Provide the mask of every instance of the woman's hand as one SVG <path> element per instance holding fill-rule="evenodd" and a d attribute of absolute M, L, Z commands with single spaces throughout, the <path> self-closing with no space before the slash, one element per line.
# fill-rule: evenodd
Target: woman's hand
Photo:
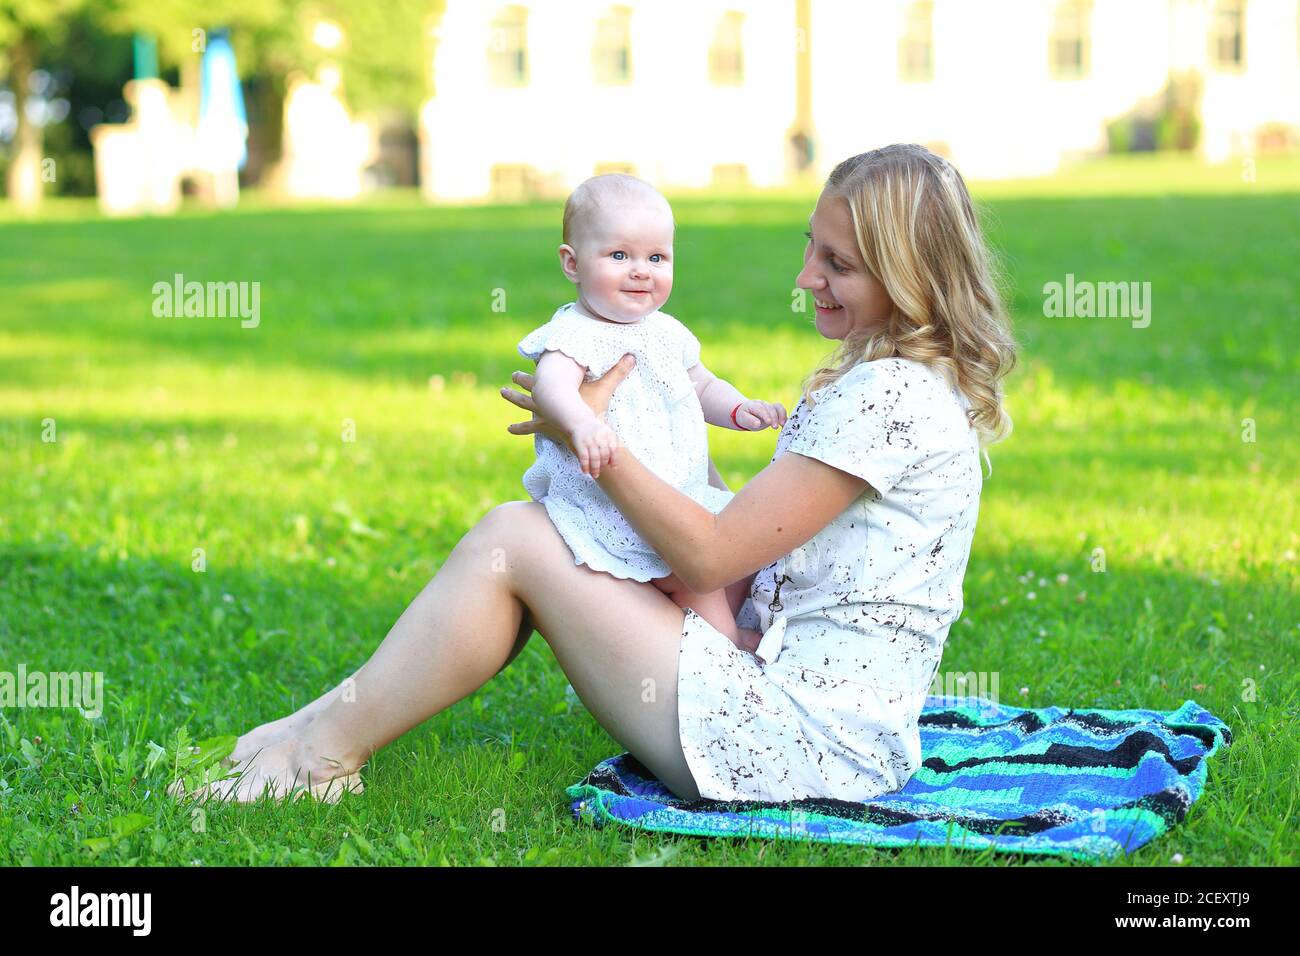
<path fill-rule="evenodd" d="M 504 386 L 500 392 L 503 398 L 533 415 L 532 420 L 508 425 L 506 430 L 515 435 L 542 433 L 562 444 L 572 447 L 569 436 L 552 423 L 541 417 L 531 394 L 535 384 L 535 375 L 517 370 L 511 377 L 513 382 L 527 390 L 528 395 Z M 579 394 L 598 419 L 602 420 L 614 392 L 635 366 L 635 357 L 629 353 L 600 378 L 590 382 L 584 382 L 579 385 Z"/>

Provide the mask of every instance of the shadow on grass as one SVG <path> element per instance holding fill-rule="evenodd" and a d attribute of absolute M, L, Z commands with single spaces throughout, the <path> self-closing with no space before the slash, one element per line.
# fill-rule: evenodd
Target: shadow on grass
<path fill-rule="evenodd" d="M 28 545 L 0 550 L 0 617 L 6 666 L 55 671 L 103 671 L 109 695 L 137 702 L 149 716 L 134 732 L 158 740 L 187 723 L 197 737 L 242 731 L 300 706 L 343 679 L 367 658 L 421 585 L 385 584 L 380 600 L 359 598 L 354 582 L 323 568 L 298 566 L 273 577 L 228 567 L 204 575 L 149 559 L 104 560 L 91 551 Z M 1173 709 L 1190 697 L 1228 722 L 1238 740 L 1250 739 L 1257 725 L 1284 725 L 1297 717 L 1298 684 L 1290 664 L 1297 644 L 1291 588 L 1285 579 L 1215 582 L 1165 568 L 1113 566 L 1106 574 L 1074 576 L 1068 585 L 1056 584 L 1050 573 L 1068 559 L 1024 549 L 1000 554 L 981 553 L 968 571 L 968 607 L 948 639 L 940 673 L 996 672 L 1001 700 L 1017 706 L 1044 706 Z M 535 637 L 521 658 L 482 688 L 483 707 L 461 702 L 434 719 L 454 746 L 471 746 L 486 737 L 507 737 L 521 744 L 541 734 L 563 696 L 564 676 L 540 637 Z M 1262 815 L 1277 812 L 1286 804 L 1286 768 L 1295 767 L 1300 747 L 1293 735 L 1256 740 L 1267 766 L 1243 772 L 1267 794 L 1255 804 Z M 9 715 L 24 734 L 41 731 L 47 711 L 17 710 Z M 1046 586 L 1013 580 L 1027 566 L 1046 576 Z M 593 739 L 583 733 L 580 750 L 588 752 Z M 1026 599 L 1024 589 L 1037 587 L 1036 599 Z"/>

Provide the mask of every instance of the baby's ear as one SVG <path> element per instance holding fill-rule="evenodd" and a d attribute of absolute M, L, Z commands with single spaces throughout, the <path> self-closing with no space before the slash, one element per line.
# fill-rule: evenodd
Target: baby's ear
<path fill-rule="evenodd" d="M 576 251 L 568 243 L 559 245 L 558 254 L 562 270 L 568 279 L 572 282 L 577 283 L 577 262 Z"/>

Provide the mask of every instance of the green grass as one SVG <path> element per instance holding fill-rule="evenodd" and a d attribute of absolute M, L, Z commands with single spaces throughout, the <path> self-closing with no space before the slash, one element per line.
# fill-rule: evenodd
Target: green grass
<path fill-rule="evenodd" d="M 165 798 L 167 760 L 147 770 L 150 745 L 241 731 L 310 700 L 362 662 L 465 530 L 497 502 L 519 498 L 533 446 L 504 430 L 517 417 L 495 392 L 520 364 L 514 344 L 570 293 L 556 266 L 559 206 L 433 209 L 400 195 L 360 208 L 282 211 L 259 204 L 224 217 L 191 212 L 166 220 L 101 221 L 83 205 L 57 206 L 49 220 L 0 226 L 0 669 L 104 671 L 106 713 L 91 722 L 74 710 L 7 709 L 0 714 L 0 864 L 591 863 L 1063 864 L 945 849 L 889 851 L 762 841 L 699 841 L 573 824 L 562 790 L 619 747 L 569 695 L 564 675 L 540 637 L 484 690 L 410 732 L 370 762 L 366 797 L 332 807 L 212 808 L 202 820 Z M 1009 386 L 1015 433 L 995 448 L 966 585 L 966 611 L 949 638 L 942 671 L 998 671 L 1002 698 L 1016 705 L 1174 708 L 1191 697 L 1229 722 L 1236 743 L 1209 763 L 1208 790 L 1180 827 L 1117 864 L 1296 864 L 1297 748 L 1296 409 L 1300 181 L 1294 162 L 1261 163 L 1253 183 L 1224 168 L 1196 178 L 1185 162 L 1106 163 L 1041 183 L 977 185 L 993 240 L 1006 259 L 1023 359 Z M 800 379 L 830 348 L 789 304 L 811 197 L 678 200 L 677 283 L 668 309 L 697 331 L 709 366 L 747 392 L 794 406 Z M 151 285 L 179 271 L 189 279 L 261 281 L 261 326 L 242 330 L 237 319 L 154 318 Z M 1125 319 L 1045 319 L 1041 288 L 1066 277 L 1152 282 L 1152 325 L 1138 330 Z M 733 489 L 766 465 L 777 437 L 710 430 L 714 458 Z M 82 841 L 112 835 L 132 813 L 147 824 L 95 852 Z M 57 442 L 40 441 L 44 418 L 56 420 Z M 191 571 L 193 548 L 206 549 L 206 572 Z M 490 309 L 496 288 L 507 290 L 507 312 Z M 356 442 L 341 441 L 344 419 L 355 421 Z M 1241 440 L 1245 418 L 1255 420 L 1256 442 Z"/>

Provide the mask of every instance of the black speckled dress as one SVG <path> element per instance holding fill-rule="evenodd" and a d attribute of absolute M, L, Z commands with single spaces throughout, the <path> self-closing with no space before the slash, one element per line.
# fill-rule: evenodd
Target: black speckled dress
<path fill-rule="evenodd" d="M 858 802 L 903 787 L 921 763 L 918 719 L 951 625 L 962 609 L 962 584 L 976 523 L 982 481 L 978 436 L 966 417 L 967 400 L 940 371 L 910 360 L 893 358 L 861 363 L 816 393 L 812 410 L 801 400 L 784 425 L 773 457 L 795 452 L 864 478 L 870 487 L 809 542 L 758 572 L 738 621 L 764 634 L 756 655 L 742 650 L 687 608 L 679 652 L 678 697 L 680 741 L 701 796 L 714 799 L 786 800 L 817 796 Z"/>

